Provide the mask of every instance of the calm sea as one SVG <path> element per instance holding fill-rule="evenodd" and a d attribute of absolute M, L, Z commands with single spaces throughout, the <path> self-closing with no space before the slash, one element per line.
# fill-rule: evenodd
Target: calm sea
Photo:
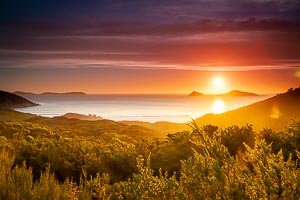
<path fill-rule="evenodd" d="M 184 95 L 90 95 L 74 96 L 52 95 L 29 95 L 24 97 L 41 105 L 39 106 L 16 109 L 17 110 L 23 112 L 35 114 L 48 117 L 60 116 L 66 113 L 93 114 L 100 116 L 104 118 L 118 121 L 125 120 L 135 120 L 151 122 L 161 121 L 178 122 L 186 122 L 197 118 L 209 113 L 220 113 L 238 108 L 271 97 L 269 96 L 233 97 L 217 97 L 211 96 L 191 97 Z"/>

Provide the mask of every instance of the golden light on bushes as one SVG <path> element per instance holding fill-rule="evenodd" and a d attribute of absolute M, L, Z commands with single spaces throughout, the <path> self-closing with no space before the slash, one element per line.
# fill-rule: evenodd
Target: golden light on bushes
<path fill-rule="evenodd" d="M 279 118 L 281 114 L 280 111 L 276 105 L 275 104 L 272 108 L 270 116 L 270 118 L 274 119 L 278 119 Z"/>

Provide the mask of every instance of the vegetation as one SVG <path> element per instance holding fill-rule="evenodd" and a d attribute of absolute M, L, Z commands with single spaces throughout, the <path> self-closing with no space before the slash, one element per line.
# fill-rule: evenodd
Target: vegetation
<path fill-rule="evenodd" d="M 120 122 L 129 125 L 135 125 L 140 126 L 153 130 L 153 131 L 158 133 L 163 136 L 165 136 L 170 133 L 175 133 L 185 131 L 190 131 L 192 130 L 187 124 L 183 123 L 179 123 L 167 122 L 163 121 L 151 123 L 152 122 L 134 121 L 122 121 Z"/>
<path fill-rule="evenodd" d="M 127 134 L 127 141 L 119 139 L 125 136 L 115 133 L 104 133 L 99 136 L 86 134 L 81 135 L 66 129 L 58 129 L 31 122 L 0 122 L 0 188 L 0 199 L 300 199 L 300 171 L 299 167 L 300 153 L 300 122 L 291 121 L 290 125 L 279 131 L 264 129 L 259 132 L 254 131 L 252 125 L 238 126 L 233 126 L 225 128 L 209 125 L 198 127 L 196 123 L 192 123 L 192 131 L 180 132 L 168 135 L 165 140 L 132 138 Z"/>
<path fill-rule="evenodd" d="M 37 124 L 39 124 L 43 126 L 47 126 L 55 129 L 56 130 L 64 131 L 68 131 L 72 134 L 83 136 L 100 136 L 107 133 L 116 133 L 120 135 L 127 136 L 136 139 L 147 138 L 151 138 L 158 137 L 159 134 L 147 128 L 137 125 L 128 125 L 111 120 L 105 120 L 91 121 L 75 119 L 70 119 L 63 117 L 56 117 L 52 118 L 42 117 L 38 116 L 24 121 Z"/>
<path fill-rule="evenodd" d="M 15 121 L 20 122 L 34 117 L 36 116 L 32 114 L 24 113 L 13 110 L 9 108 L 1 108 L 0 106 L 0 121 Z"/>
<path fill-rule="evenodd" d="M 66 118 L 73 119 L 77 119 L 84 120 L 93 121 L 102 120 L 103 118 L 94 114 L 92 115 L 93 114 L 86 115 L 74 113 L 67 113 L 61 116 Z"/>
<path fill-rule="evenodd" d="M 88 121 L 61 117 L 47 118 L 17 112 L 7 108 L 0 108 L 0 200 L 31 199 L 158 199 L 300 199 L 300 122 L 291 120 L 285 128 L 277 129 L 264 127 L 258 131 L 250 124 L 236 125 L 231 125 L 224 128 L 213 125 L 204 125 L 195 121 L 190 124 L 190 129 L 175 133 L 164 133 L 152 131 L 150 127 L 156 126 L 163 128 L 169 127 L 173 124 L 147 124 L 131 122 L 116 122 L 109 120 Z M 285 113 L 297 113 L 297 110 L 287 110 L 286 102 L 295 109 L 300 92 L 299 88 L 270 99 L 233 112 L 243 112 L 251 109 L 258 119 L 263 118 L 259 114 L 269 106 L 265 103 L 278 103 L 281 117 L 286 120 L 290 115 Z M 232 118 L 233 122 L 239 118 Z M 250 121 L 252 117 L 248 114 Z"/>

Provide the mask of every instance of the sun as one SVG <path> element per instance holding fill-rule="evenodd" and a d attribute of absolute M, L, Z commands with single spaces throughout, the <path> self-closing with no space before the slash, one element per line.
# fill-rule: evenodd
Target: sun
<path fill-rule="evenodd" d="M 224 78 L 220 77 L 215 77 L 213 80 L 213 84 L 215 88 L 220 89 L 218 88 L 223 88 L 225 84 Z"/>
<path fill-rule="evenodd" d="M 212 84 L 211 88 L 214 93 L 221 93 L 225 91 L 226 87 L 226 83 L 224 78 L 220 76 L 215 76 L 212 80 Z"/>

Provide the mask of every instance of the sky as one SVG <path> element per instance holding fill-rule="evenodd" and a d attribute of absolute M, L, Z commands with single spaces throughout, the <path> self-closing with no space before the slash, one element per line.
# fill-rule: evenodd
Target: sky
<path fill-rule="evenodd" d="M 260 93 L 270 93 L 283 92 L 292 87 L 300 87 L 300 0 L 188 0 L 91 0 L 87 1 L 71 0 L 28 0 L 24 1 L 10 0 L 1 0 L 0 5 L 0 90 L 13 91 L 26 91 L 38 93 L 48 91 L 56 92 L 81 91 L 88 93 L 189 93 L 194 90 L 206 93 L 220 93 L 235 89 Z M 222 79 L 224 84 L 216 88 L 212 82 L 217 78 Z"/>

